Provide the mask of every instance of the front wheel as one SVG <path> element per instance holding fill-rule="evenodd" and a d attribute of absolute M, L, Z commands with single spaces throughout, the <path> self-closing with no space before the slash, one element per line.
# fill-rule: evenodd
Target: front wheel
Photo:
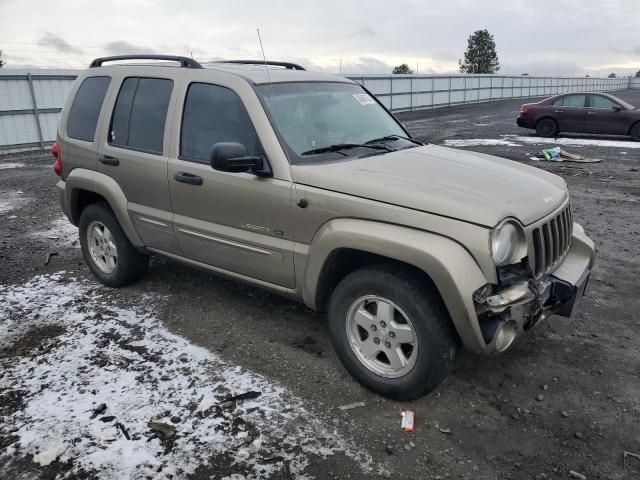
<path fill-rule="evenodd" d="M 552 137 L 556 136 L 558 132 L 558 128 L 557 124 L 553 119 L 549 118 L 543 118 L 537 122 L 536 127 L 536 131 L 539 136 L 544 137 Z"/>
<path fill-rule="evenodd" d="M 637 122 L 632 128 L 630 134 L 631 134 L 631 138 L 636 141 L 640 141 L 640 122 Z"/>
<path fill-rule="evenodd" d="M 386 397 L 401 400 L 411 400 L 425 395 L 442 383 L 451 370 L 459 342 L 445 307 L 432 286 L 410 271 L 399 270 L 395 265 L 374 267 L 365 267 L 350 274 L 339 283 L 331 297 L 328 314 L 331 335 L 335 350 L 346 368 L 354 378 L 366 387 Z"/>

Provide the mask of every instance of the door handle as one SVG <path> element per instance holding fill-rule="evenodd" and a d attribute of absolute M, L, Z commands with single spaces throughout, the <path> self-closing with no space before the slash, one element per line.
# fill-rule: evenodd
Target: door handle
<path fill-rule="evenodd" d="M 175 180 L 179 182 L 194 185 L 202 185 L 203 181 L 202 177 L 188 173 L 184 172 L 177 172 L 174 176 Z"/>
<path fill-rule="evenodd" d="M 555 110 L 554 113 L 564 113 L 564 111 L 562 110 Z"/>
<path fill-rule="evenodd" d="M 589 115 L 597 115 L 597 114 L 596 112 L 592 112 L 590 111 L 586 113 Z"/>
<path fill-rule="evenodd" d="M 98 159 L 100 162 L 106 165 L 114 166 L 118 166 L 119 164 L 119 159 L 115 157 L 108 155 L 100 155 Z"/>

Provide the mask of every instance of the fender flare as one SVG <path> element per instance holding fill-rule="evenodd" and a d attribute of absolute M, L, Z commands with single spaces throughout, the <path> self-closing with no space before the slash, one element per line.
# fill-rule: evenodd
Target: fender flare
<path fill-rule="evenodd" d="M 336 219 L 328 222 L 319 229 L 310 245 L 303 281 L 302 291 L 304 302 L 314 310 L 317 306 L 317 293 L 326 264 L 334 252 L 346 248 L 371 253 L 409 264 L 421 270 L 431 278 L 446 306 L 456 329 L 465 346 L 472 351 L 483 352 L 486 347 L 479 326 L 472 295 L 479 288 L 488 283 L 476 261 L 462 245 L 448 237 L 407 227 L 371 221 L 354 219 Z"/>
<path fill-rule="evenodd" d="M 65 203 L 68 207 L 72 222 L 77 225 L 79 221 L 80 212 L 78 210 L 78 198 L 80 191 L 84 190 L 93 192 L 105 198 L 130 242 L 137 247 L 143 247 L 144 245 L 137 233 L 129 216 L 127 210 L 127 206 L 128 202 L 122 190 L 116 181 L 107 175 L 95 171 L 79 168 L 75 168 L 68 176 L 65 180 Z"/>

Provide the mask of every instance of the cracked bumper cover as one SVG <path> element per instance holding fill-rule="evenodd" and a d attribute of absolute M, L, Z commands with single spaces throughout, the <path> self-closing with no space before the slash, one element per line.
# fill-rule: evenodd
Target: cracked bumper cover
<path fill-rule="evenodd" d="M 595 247 L 593 242 L 586 236 L 582 227 L 575 223 L 571 247 L 562 263 L 554 271 L 535 280 L 524 281 L 485 297 L 481 303 L 476 303 L 476 308 L 482 334 L 486 344 L 485 353 L 503 352 L 519 336 L 536 325 L 551 314 L 567 317 L 573 316 L 580 300 L 584 295 L 595 257 Z M 501 329 L 506 331 L 498 335 Z M 506 341 L 504 335 L 509 335 Z"/>

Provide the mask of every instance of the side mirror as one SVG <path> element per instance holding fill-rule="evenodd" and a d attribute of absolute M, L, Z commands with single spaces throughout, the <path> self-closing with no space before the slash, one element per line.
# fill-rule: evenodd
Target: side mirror
<path fill-rule="evenodd" d="M 612 107 L 614 111 L 621 111 L 623 109 L 620 105 L 614 104 L 613 107 Z"/>
<path fill-rule="evenodd" d="M 212 168 L 216 170 L 234 173 L 251 172 L 257 176 L 266 177 L 271 177 L 272 173 L 268 163 L 264 157 L 260 156 L 248 156 L 247 150 L 242 144 L 230 142 L 220 142 L 213 145 L 210 152 L 210 163 Z"/>

